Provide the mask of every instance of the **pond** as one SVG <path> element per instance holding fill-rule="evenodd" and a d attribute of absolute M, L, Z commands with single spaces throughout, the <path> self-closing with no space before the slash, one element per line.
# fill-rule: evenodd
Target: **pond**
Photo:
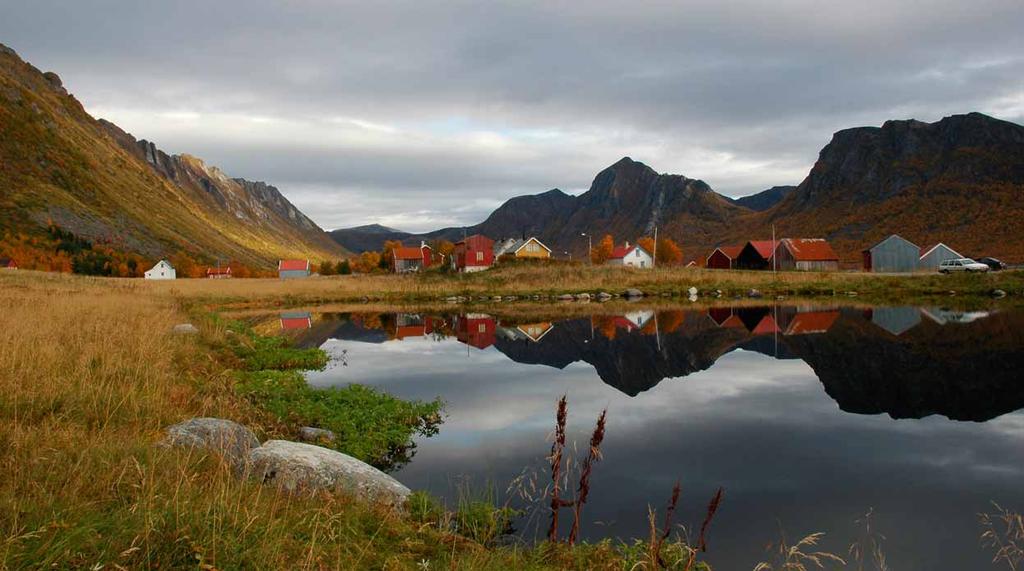
<path fill-rule="evenodd" d="M 411 488 L 427 490 L 454 505 L 460 490 L 495 488 L 501 501 L 510 482 L 522 473 L 535 474 L 541 488 L 558 397 L 569 396 L 568 439 L 584 451 L 596 418 L 607 408 L 607 432 L 583 516 L 582 533 L 587 539 L 646 537 L 648 505 L 663 513 L 675 481 L 683 485 L 676 523 L 699 527 L 707 502 L 721 485 L 726 497 L 710 529 L 708 559 L 718 569 L 751 569 L 783 532 L 791 542 L 813 532 L 827 532 L 823 547 L 842 555 L 866 533 L 863 518 L 868 511 L 890 567 L 899 571 L 991 568 L 991 552 L 980 548 L 978 512 L 992 511 L 991 502 L 1024 509 L 1024 374 L 1024 311 L 964 312 L 938 308 L 777 306 L 668 310 L 630 306 L 614 315 L 595 304 L 593 314 L 562 319 L 508 318 L 482 313 L 282 313 L 279 325 L 304 346 L 320 346 L 338 359 L 335 365 L 307 377 L 315 387 L 363 383 L 405 398 L 445 400 L 447 417 L 438 435 L 418 442 L 414 460 L 393 474 Z M 517 525 L 525 538 L 543 537 L 548 516 L 539 508 Z"/>

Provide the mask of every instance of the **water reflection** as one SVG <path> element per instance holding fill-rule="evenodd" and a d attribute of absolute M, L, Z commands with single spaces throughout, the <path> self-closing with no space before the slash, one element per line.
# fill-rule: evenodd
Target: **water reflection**
<path fill-rule="evenodd" d="M 688 310 L 641 309 L 566 319 L 468 314 L 315 314 L 308 329 L 289 332 L 302 344 L 345 353 L 348 366 L 311 374 L 309 382 L 321 386 L 357 382 L 374 385 L 406 398 L 445 398 L 449 416 L 439 436 L 420 442 L 417 458 L 396 475 L 408 484 L 444 496 L 452 493 L 452 479 L 461 476 L 504 484 L 526 467 L 542 465 L 557 397 L 569 393 L 571 435 L 581 442 L 600 409 L 609 408 L 609 428 L 583 530 L 586 537 L 643 537 L 647 503 L 662 503 L 677 477 L 684 482 L 682 513 L 695 513 L 720 484 L 728 491 L 713 534 L 711 560 L 720 569 L 750 569 L 782 522 L 790 536 L 828 530 L 826 547 L 842 553 L 856 534 L 853 520 L 873 506 L 893 569 L 987 568 L 988 558 L 977 546 L 976 514 L 994 500 L 1023 507 L 1024 413 L 1024 382 L 1017 380 L 1024 364 L 1024 312 L 959 312 L 946 309 L 767 306 Z"/>

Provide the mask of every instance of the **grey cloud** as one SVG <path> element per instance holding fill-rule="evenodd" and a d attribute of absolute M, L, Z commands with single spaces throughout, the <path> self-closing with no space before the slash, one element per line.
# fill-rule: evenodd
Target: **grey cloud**
<path fill-rule="evenodd" d="M 598 170 L 627 154 L 660 170 L 703 179 L 724 194 L 741 195 L 777 184 L 797 184 L 835 130 L 897 118 L 938 119 L 945 115 L 977 110 L 1020 123 L 1024 118 L 1024 5 L 1015 0 L 882 2 L 831 5 L 814 2 L 733 2 L 575 3 L 355 2 L 188 1 L 156 4 L 113 0 L 71 3 L 41 0 L 5 6 L 0 37 L 39 67 L 57 71 L 88 108 L 101 110 L 127 129 L 173 151 L 196 153 L 237 176 L 268 179 L 292 197 L 288 182 L 317 190 L 332 194 L 323 204 L 360 201 L 361 210 L 317 208 L 314 196 L 304 206 L 322 225 L 353 224 L 394 211 L 390 199 L 403 197 L 411 214 L 430 202 L 451 213 L 465 194 L 482 204 L 551 188 L 584 189 Z M 359 139 L 330 140 L 319 124 L 329 117 L 345 117 L 396 128 L 397 135 L 373 145 Z M 247 126 L 244 116 L 292 120 L 296 132 L 274 144 L 267 127 Z M 161 110 L 227 117 L 215 126 L 152 116 Z M 488 132 L 510 144 L 482 145 L 466 134 Z M 463 223 L 477 222 L 486 210 L 460 209 Z M 544 140 L 532 139 L 533 130 L 549 134 Z M 232 116 L 241 124 L 225 129 Z"/>

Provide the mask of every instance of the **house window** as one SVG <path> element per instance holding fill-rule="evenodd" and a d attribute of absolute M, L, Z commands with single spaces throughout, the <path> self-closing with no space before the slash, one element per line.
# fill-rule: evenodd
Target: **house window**
<path fill-rule="evenodd" d="M 645 262 L 643 261 L 640 262 L 640 267 L 643 268 L 645 267 Z"/>
<path fill-rule="evenodd" d="M 637 250 L 635 252 L 636 257 L 640 258 L 640 252 L 641 251 Z"/>
<path fill-rule="evenodd" d="M 535 243 L 532 242 L 527 245 L 527 251 L 530 252 L 535 252 L 539 251 L 539 246 Z"/>
<path fill-rule="evenodd" d="M 482 262 L 484 258 L 484 254 L 482 251 L 478 251 L 477 253 L 476 251 L 476 261 L 481 262 Z"/>
<path fill-rule="evenodd" d="M 486 333 L 486 325 L 487 324 L 482 323 L 478 324 L 478 333 Z"/>

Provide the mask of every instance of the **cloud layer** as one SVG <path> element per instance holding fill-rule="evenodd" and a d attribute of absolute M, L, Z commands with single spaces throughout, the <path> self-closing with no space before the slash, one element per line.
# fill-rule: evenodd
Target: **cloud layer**
<path fill-rule="evenodd" d="M 236 176 L 272 182 L 323 227 L 333 228 L 375 221 L 413 231 L 476 222 L 508 197 L 559 187 L 571 193 L 585 190 L 598 170 L 627 154 L 660 170 L 702 179 L 724 194 L 737 196 L 801 180 L 834 130 L 909 117 L 932 121 L 949 114 L 977 111 L 1024 123 L 1024 5 L 1017 0 L 902 2 L 869 1 L 837 6 L 810 1 L 755 2 L 522 2 L 504 6 L 474 2 L 365 2 L 237 0 L 164 2 L 35 0 L 4 6 L 0 39 L 40 68 L 56 70 L 89 110 L 170 151 L 196 154 Z"/>

